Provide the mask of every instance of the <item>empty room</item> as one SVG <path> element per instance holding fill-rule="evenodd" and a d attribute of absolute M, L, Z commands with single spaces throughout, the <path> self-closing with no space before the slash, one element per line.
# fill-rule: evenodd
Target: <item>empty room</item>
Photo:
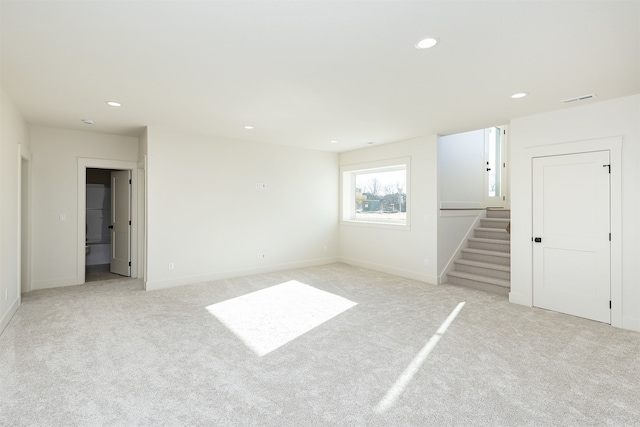
<path fill-rule="evenodd" d="M 0 426 L 194 426 L 454 426 L 639 425 L 640 417 L 640 1 L 277 1 L 0 1 Z"/>

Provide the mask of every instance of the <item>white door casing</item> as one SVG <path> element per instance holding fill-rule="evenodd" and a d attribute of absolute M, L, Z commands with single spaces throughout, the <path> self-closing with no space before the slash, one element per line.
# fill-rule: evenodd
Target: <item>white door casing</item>
<path fill-rule="evenodd" d="M 592 152 L 532 158 L 532 199 L 533 237 L 541 242 L 533 241 L 533 305 L 539 307 L 611 324 L 610 302 L 611 298 L 610 218 L 610 186 L 609 151 Z"/>
<path fill-rule="evenodd" d="M 125 276 L 131 276 L 131 268 L 130 264 L 131 258 L 131 182 L 130 178 L 131 174 L 129 170 L 111 172 L 111 195 L 112 199 L 111 208 L 111 219 L 112 223 L 111 234 L 111 272 Z"/>
<path fill-rule="evenodd" d="M 133 219 L 137 218 L 137 202 L 138 197 L 137 192 L 138 187 L 137 178 L 137 163 L 129 161 L 88 158 L 79 157 L 77 161 L 78 165 L 77 172 L 77 251 L 77 257 L 76 284 L 81 284 L 85 283 L 85 277 L 86 257 L 85 253 L 86 237 L 86 172 L 87 168 L 94 168 L 116 170 L 130 170 L 132 183 L 131 188 L 131 215 Z M 137 258 L 137 223 L 134 219 L 131 226 L 131 277 L 138 277 Z"/>

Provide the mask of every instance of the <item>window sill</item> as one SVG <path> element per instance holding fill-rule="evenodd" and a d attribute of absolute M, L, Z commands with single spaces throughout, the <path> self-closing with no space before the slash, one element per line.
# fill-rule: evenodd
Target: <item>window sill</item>
<path fill-rule="evenodd" d="M 370 228 L 385 229 L 400 231 L 410 231 L 410 225 L 408 224 L 385 222 L 370 221 L 356 220 L 341 220 L 340 225 Z"/>

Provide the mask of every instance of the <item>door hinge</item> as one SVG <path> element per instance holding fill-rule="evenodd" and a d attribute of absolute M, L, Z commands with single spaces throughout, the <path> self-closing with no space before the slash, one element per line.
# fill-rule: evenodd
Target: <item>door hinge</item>
<path fill-rule="evenodd" d="M 611 172 L 611 165 L 609 164 L 605 165 L 602 166 L 604 167 L 608 167 L 608 171 L 610 175 Z"/>
<path fill-rule="evenodd" d="M 609 304 L 609 308 L 611 309 L 612 308 L 612 304 L 610 299 Z"/>
<path fill-rule="evenodd" d="M 609 241 L 611 241 L 611 233 L 609 233 Z"/>
<path fill-rule="evenodd" d="M 131 266 L 131 262 L 129 262 L 128 265 Z"/>
<path fill-rule="evenodd" d="M 130 224 L 128 225 L 132 225 L 132 223 L 130 219 L 128 223 Z"/>
<path fill-rule="evenodd" d="M 129 180 L 129 184 L 132 184 L 132 180 L 130 178 Z"/>

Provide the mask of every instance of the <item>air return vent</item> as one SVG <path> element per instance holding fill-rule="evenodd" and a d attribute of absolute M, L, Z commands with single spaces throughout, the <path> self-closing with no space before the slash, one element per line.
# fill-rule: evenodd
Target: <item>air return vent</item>
<path fill-rule="evenodd" d="M 562 103 L 566 104 L 583 101 L 594 98 L 598 96 L 594 93 L 591 94 L 585 95 L 573 98 L 562 100 Z"/>

